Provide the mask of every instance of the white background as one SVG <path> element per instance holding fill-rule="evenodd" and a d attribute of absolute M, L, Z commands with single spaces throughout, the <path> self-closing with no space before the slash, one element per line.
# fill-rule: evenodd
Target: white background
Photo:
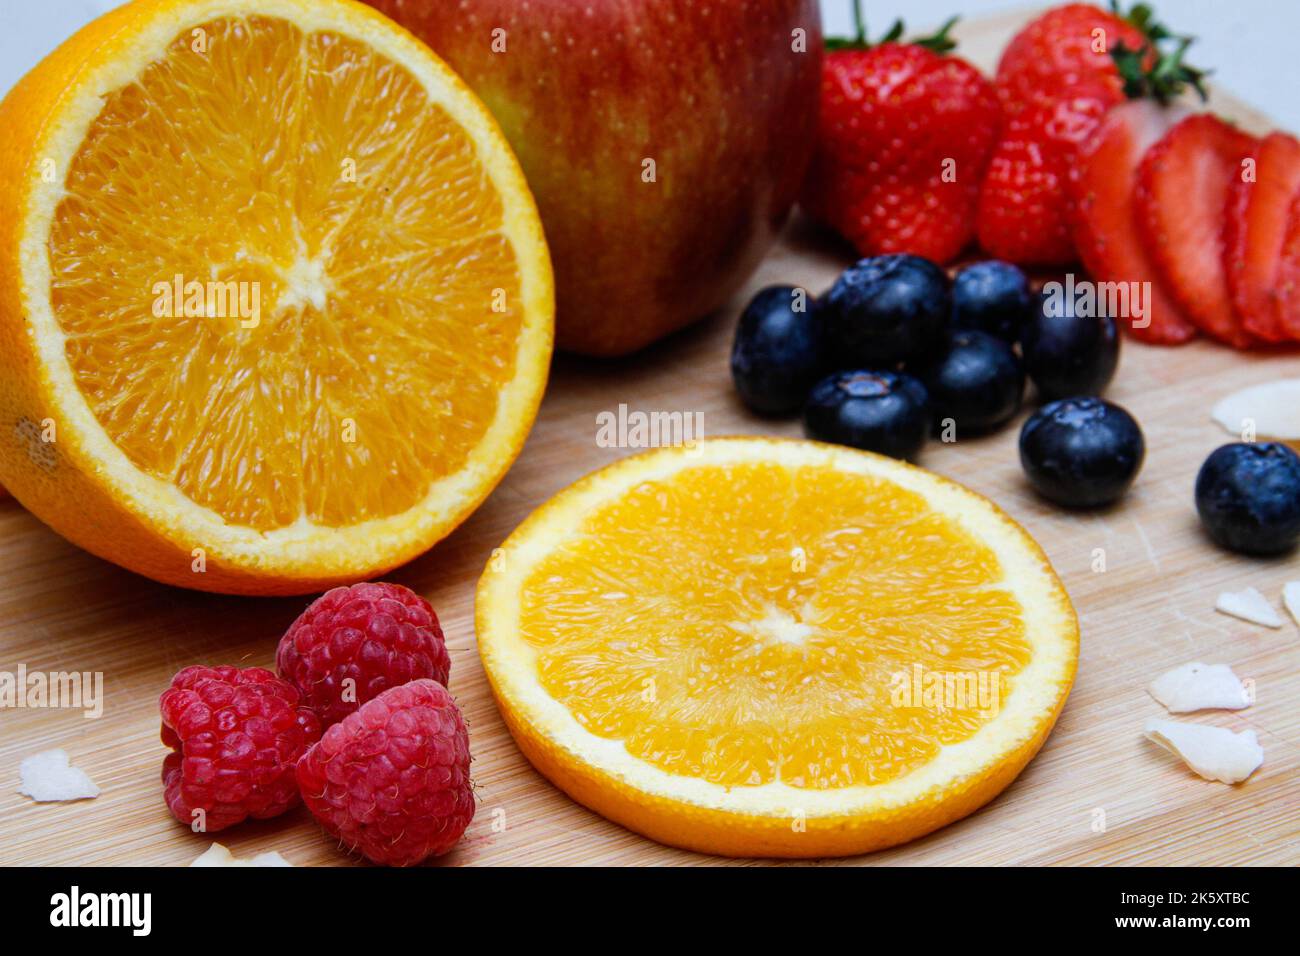
<path fill-rule="evenodd" d="M 1300 27 L 1300 2 L 1286 0 L 1152 0 L 1162 20 L 1178 31 L 1198 35 L 1196 64 L 1216 71 L 1213 80 L 1271 115 L 1282 127 L 1300 131 L 1300 49 L 1296 45 Z M 27 70 L 81 24 L 117 4 L 118 0 L 0 0 L 0 94 L 6 91 Z M 909 25 L 918 29 L 938 24 L 956 11 L 968 17 L 1026 5 L 1002 0 L 864 0 L 871 32 L 878 35 L 898 15 L 905 12 Z M 827 33 L 851 33 L 851 0 L 821 0 Z M 640 0 L 649 4 L 663 0 Z"/>

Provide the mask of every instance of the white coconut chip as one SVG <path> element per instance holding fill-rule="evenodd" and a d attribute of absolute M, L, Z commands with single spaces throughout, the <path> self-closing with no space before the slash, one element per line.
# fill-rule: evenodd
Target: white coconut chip
<path fill-rule="evenodd" d="M 1149 685 L 1150 694 L 1171 713 L 1185 713 L 1210 709 L 1239 710 L 1250 706 L 1250 699 L 1240 680 L 1228 665 L 1211 665 L 1195 662 L 1183 665 L 1160 676 Z"/>
<path fill-rule="evenodd" d="M 1216 605 L 1216 611 L 1253 623 L 1272 628 L 1282 628 L 1283 621 L 1265 597 L 1256 588 L 1249 588 L 1240 592 L 1221 592 Z"/>
<path fill-rule="evenodd" d="M 1229 395 L 1215 405 L 1211 413 L 1212 419 L 1240 440 L 1245 436 L 1278 439 L 1285 441 L 1300 439 L 1300 379 L 1285 379 L 1253 385 Z"/>
<path fill-rule="evenodd" d="M 38 802 L 72 801 L 97 797 L 101 790 L 84 771 L 70 765 L 68 754 L 63 749 L 55 749 L 36 754 L 23 760 L 19 769 L 21 781 L 19 792 Z"/>
<path fill-rule="evenodd" d="M 208 849 L 191 863 L 190 867 L 292 867 L 292 864 L 287 861 L 276 851 L 261 853 L 249 859 L 237 858 L 222 844 L 215 842 Z"/>
<path fill-rule="evenodd" d="M 1237 733 L 1218 727 L 1152 718 L 1146 722 L 1145 736 L 1180 758 L 1197 774 L 1207 779 L 1232 784 L 1246 780 L 1263 762 L 1263 752 L 1252 729 Z"/>
<path fill-rule="evenodd" d="M 1286 608 L 1297 624 L 1300 625 L 1300 581 L 1293 581 L 1285 584 L 1283 590 L 1283 601 Z"/>

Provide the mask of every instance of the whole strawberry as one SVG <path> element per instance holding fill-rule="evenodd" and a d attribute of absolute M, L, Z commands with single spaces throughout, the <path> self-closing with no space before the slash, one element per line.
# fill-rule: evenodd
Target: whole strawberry
<path fill-rule="evenodd" d="M 427 601 L 404 586 L 388 583 L 365 583 L 329 590 L 309 606 L 290 627 L 279 643 L 276 659 L 278 673 L 300 691 L 304 703 L 316 712 L 324 727 L 330 727 L 385 690 L 423 677 L 447 684 L 450 661 L 436 613 Z"/>
<path fill-rule="evenodd" d="M 1151 9 L 1139 3 L 1126 18 L 1085 4 L 1074 4 L 1053 9 L 1024 28 L 1006 48 L 998 73 L 998 91 L 1008 115 L 1004 133 L 993 153 L 979 199 L 979 245 L 995 256 L 1023 265 L 1059 265 L 1077 259 L 1071 183 L 1079 155 L 1109 110 L 1131 98 L 1150 98 L 1165 104 L 1189 84 L 1200 91 L 1201 72 L 1181 62 L 1191 38 L 1177 37 L 1152 20 Z"/>
<path fill-rule="evenodd" d="M 249 818 L 272 818 L 297 804 L 299 796 L 293 768 L 300 757 L 321 735 L 320 723 L 311 711 L 299 705 L 298 691 L 265 669 L 191 666 L 180 671 L 160 698 L 162 741 L 174 751 L 165 758 L 162 775 L 168 808 L 179 821 L 203 832 L 216 832 Z"/>
<path fill-rule="evenodd" d="M 823 67 L 818 140 L 801 202 L 807 211 L 846 237 L 864 257 L 888 253 L 910 253 L 941 262 L 953 259 L 973 239 L 980 182 L 1000 126 L 1001 113 L 993 86 L 971 64 L 947 53 L 955 46 L 947 36 L 952 20 L 935 36 L 911 43 L 897 42 L 904 28 L 898 22 L 878 45 L 868 45 L 859 9 L 857 39 L 828 42 Z"/>
<path fill-rule="evenodd" d="M 995 257 L 1022 265 L 1064 264 L 1076 258 L 1071 229 L 1069 179 L 1078 147 L 1095 129 L 1103 116 L 1122 97 L 1105 84 L 1092 79 L 1064 93 L 1055 100 L 1034 105 L 1010 120 L 992 156 L 980 194 L 978 236 L 981 247 Z"/>
<path fill-rule="evenodd" d="M 1151 8 L 1139 3 L 1127 16 L 1089 4 L 1073 3 L 1051 9 L 1025 26 L 1008 44 L 999 63 L 996 79 L 998 93 L 1009 116 L 1016 116 L 1030 107 L 1045 105 L 1059 98 L 1063 92 L 1087 83 L 1109 92 L 1112 102 L 1120 102 L 1126 87 L 1112 53 L 1120 47 L 1137 52 L 1167 34 L 1151 20 Z M 1148 47 L 1148 66 L 1151 58 Z"/>
<path fill-rule="evenodd" d="M 469 777 L 470 754 L 467 729 L 458 708 L 448 691 L 435 681 L 424 679 L 385 691 L 326 732 L 299 760 L 296 771 L 304 802 L 327 831 L 374 863 L 393 866 L 411 866 L 452 849 L 474 815 L 475 805 Z"/>

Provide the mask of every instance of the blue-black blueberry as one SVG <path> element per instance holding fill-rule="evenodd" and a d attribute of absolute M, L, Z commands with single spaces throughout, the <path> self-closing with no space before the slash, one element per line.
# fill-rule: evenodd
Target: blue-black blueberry
<path fill-rule="evenodd" d="M 1022 328 L 1020 340 L 1025 369 L 1042 401 L 1101 394 L 1114 376 L 1119 359 L 1120 339 L 1116 321 L 1112 316 L 1080 314 L 1071 300 L 1045 295 L 1038 297 L 1037 306 Z"/>
<path fill-rule="evenodd" d="M 823 379 L 814 386 L 804 410 L 804 426 L 809 437 L 904 459 L 914 459 L 924 444 L 930 429 L 931 419 L 925 387 L 916 379 L 901 372 L 860 370 L 838 372 Z"/>
<path fill-rule="evenodd" d="M 823 371 L 820 326 L 816 316 L 816 301 L 803 289 L 790 286 L 770 286 L 758 292 L 743 311 L 736 330 L 730 360 L 731 374 L 738 393 L 747 406 L 762 414 L 775 415 L 795 413 L 804 405 L 810 390 Z"/>
<path fill-rule="evenodd" d="M 1273 555 L 1292 550 L 1300 539 L 1300 456 L 1281 442 L 1235 443 L 1222 446 L 1209 455 L 1199 471 L 1195 485 L 1195 501 L 1202 523 L 1212 539 L 1225 548 L 1252 555 Z"/>
<path fill-rule="evenodd" d="M 1036 491 L 1051 501 L 1067 507 L 1086 508 L 1110 504 L 1123 495 L 1132 484 L 1142 465 L 1145 453 L 1143 433 L 1134 418 L 1123 408 L 1096 397 L 1079 397 L 1055 401 L 1045 405 L 1027 420 L 1022 429 L 1019 442 L 1020 459 L 1027 478 Z"/>
<path fill-rule="evenodd" d="M 1030 317 L 1037 302 L 1025 274 L 1013 264 L 997 260 L 988 260 L 971 264 L 958 272 L 953 280 L 952 295 L 952 324 L 955 329 L 971 329 L 991 334 L 1011 345 L 1018 341 L 1021 328 Z"/>
<path fill-rule="evenodd" d="M 1025 375 L 1020 361 L 1009 344 L 990 334 L 973 330 L 958 330 L 951 334 L 946 351 L 940 357 L 917 370 L 917 376 L 927 388 L 936 429 L 942 429 L 947 421 L 953 422 L 959 432 L 985 432 L 1007 423 L 1020 409 L 1025 387 Z"/>
<path fill-rule="evenodd" d="M 945 272 L 935 263 L 913 255 L 895 254 L 863 259 L 844 271 L 823 298 L 821 314 L 829 359 L 839 368 L 895 369 L 899 364 L 923 359 L 942 348 L 951 313 L 950 282 Z"/>

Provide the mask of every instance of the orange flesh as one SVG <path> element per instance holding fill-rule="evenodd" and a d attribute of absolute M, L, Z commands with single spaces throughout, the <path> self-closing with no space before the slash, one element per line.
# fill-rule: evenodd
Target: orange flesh
<path fill-rule="evenodd" d="M 51 299 L 75 380 L 103 428 L 136 467 L 171 484 L 230 523 L 267 531 L 304 521 L 333 528 L 403 512 L 423 500 L 432 482 L 459 470 L 495 415 L 499 389 L 511 380 L 522 315 L 515 251 L 502 233 L 503 204 L 477 162 L 472 141 L 407 71 L 364 45 L 330 32 L 305 34 L 285 20 L 261 17 L 204 24 L 205 50 L 187 30 L 130 85 L 109 95 L 72 164 L 50 234 Z M 240 283 L 247 307 L 260 297 L 260 322 L 208 295 L 209 280 Z M 183 301 L 160 306 L 177 275 L 204 288 L 190 316 Z"/>
<path fill-rule="evenodd" d="M 921 496 L 881 479 L 810 465 L 793 471 L 777 464 L 690 467 L 662 482 L 651 482 L 592 513 L 577 534 L 540 562 L 525 581 L 520 617 L 523 637 L 536 652 L 541 683 L 590 733 L 623 742 L 631 753 L 665 770 L 727 786 L 781 782 L 806 789 L 883 783 L 912 771 L 976 732 L 993 714 L 975 707 L 936 707 L 917 698 L 899 705 L 890 687 L 895 675 L 914 671 L 987 675 L 1003 696 L 1031 656 L 1019 601 L 1002 586 L 1003 570 L 992 551 L 948 519 L 930 511 Z M 763 513 L 764 502 L 789 502 L 781 514 Z"/>

